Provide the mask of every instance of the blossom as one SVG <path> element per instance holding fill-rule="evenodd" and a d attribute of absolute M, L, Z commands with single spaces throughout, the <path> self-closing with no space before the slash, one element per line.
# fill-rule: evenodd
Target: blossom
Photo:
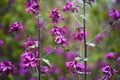
<path fill-rule="evenodd" d="M 29 78 L 29 80 L 36 80 L 33 78 Z"/>
<path fill-rule="evenodd" d="M 84 72 L 84 64 L 80 62 L 72 61 L 68 62 L 65 63 L 65 64 L 67 68 L 68 71 L 73 73 L 75 76 L 77 72 Z"/>
<path fill-rule="evenodd" d="M 120 18 L 120 11 L 119 11 L 115 9 L 110 9 L 112 10 L 109 10 L 108 14 L 111 18 L 116 19 Z"/>
<path fill-rule="evenodd" d="M 43 74 L 47 74 L 48 73 L 50 68 L 47 66 L 45 66 L 41 65 L 40 68 L 41 71 L 39 71 Z"/>
<path fill-rule="evenodd" d="M 75 2 L 66 2 L 65 6 L 63 6 L 63 10 L 64 12 L 68 10 L 72 11 L 70 12 L 76 12 L 74 11 L 78 12 L 78 10 L 75 6 Z"/>
<path fill-rule="evenodd" d="M 54 25 L 50 30 L 53 36 L 56 35 L 60 35 L 61 34 L 59 28 L 59 27 Z"/>
<path fill-rule="evenodd" d="M 94 2 L 96 0 L 89 0 L 90 2 Z"/>
<path fill-rule="evenodd" d="M 23 24 L 22 24 L 19 22 L 14 22 L 10 24 L 9 32 L 14 31 L 17 33 L 21 31 L 21 29 L 22 31 L 24 27 Z"/>
<path fill-rule="evenodd" d="M 52 34 L 52 36 L 56 35 L 60 35 L 65 33 L 66 31 L 66 26 L 61 27 L 59 28 L 58 26 L 54 25 L 50 30 Z"/>
<path fill-rule="evenodd" d="M 63 37 L 65 36 L 59 35 L 61 36 L 56 36 L 55 38 L 55 42 L 58 44 L 62 44 L 63 46 L 67 46 L 68 44 L 68 42 L 66 38 Z"/>
<path fill-rule="evenodd" d="M 94 39 L 95 43 L 97 43 L 101 41 L 108 36 L 108 33 L 102 33 L 104 34 L 100 34 L 96 35 Z"/>
<path fill-rule="evenodd" d="M 34 48 L 38 47 L 38 41 L 29 39 L 27 39 L 27 41 L 23 43 L 23 45 L 25 48 L 26 49 L 31 48 L 29 47 Z"/>
<path fill-rule="evenodd" d="M 82 30 L 77 30 L 76 32 L 72 33 L 72 36 L 74 40 L 80 40 L 80 41 L 84 39 L 84 31 Z M 88 34 L 86 31 L 85 33 L 86 37 Z"/>
<path fill-rule="evenodd" d="M 101 69 L 103 73 L 110 77 L 113 75 L 111 74 L 118 72 L 118 71 L 112 68 L 112 67 L 108 65 L 106 66 Z"/>
<path fill-rule="evenodd" d="M 113 58 L 115 55 L 115 53 L 113 52 L 109 52 L 105 54 L 105 58 Z"/>
<path fill-rule="evenodd" d="M 120 57 L 119 58 L 118 56 L 117 61 L 120 61 Z"/>
<path fill-rule="evenodd" d="M 2 40 L 0 40 L 0 45 L 3 45 L 4 43 L 4 41 Z"/>
<path fill-rule="evenodd" d="M 63 76 L 59 76 L 57 80 L 65 80 L 67 79 Z"/>
<path fill-rule="evenodd" d="M 28 1 L 25 3 L 25 6 L 28 7 L 24 10 L 27 12 L 28 12 L 32 11 L 34 15 L 35 14 L 38 14 L 39 6 L 37 2 L 33 1 L 32 2 Z"/>
<path fill-rule="evenodd" d="M 34 53 L 35 52 L 29 51 L 27 52 L 25 52 L 21 54 L 21 66 L 24 68 L 33 67 L 37 66 L 37 63 L 39 59 L 38 59 Z"/>
<path fill-rule="evenodd" d="M 50 16 L 48 16 L 52 19 L 52 23 L 58 23 L 61 19 L 63 21 L 64 20 L 63 16 L 59 13 L 58 8 L 54 8 L 53 10 L 49 10 L 50 14 Z"/>
<path fill-rule="evenodd" d="M 69 60 L 73 60 L 74 58 L 78 56 L 79 55 L 74 52 L 74 51 L 71 51 L 67 52 L 63 55 L 65 55 L 65 59 Z"/>
<path fill-rule="evenodd" d="M 9 71 L 15 68 L 13 64 L 9 61 L 7 60 L 3 60 L 5 61 L 1 61 L 0 64 L 0 74 L 2 72 Z"/>

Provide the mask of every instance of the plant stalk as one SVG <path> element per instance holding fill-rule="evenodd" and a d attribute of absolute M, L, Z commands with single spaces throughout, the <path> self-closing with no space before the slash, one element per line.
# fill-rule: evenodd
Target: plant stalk
<path fill-rule="evenodd" d="M 84 17 L 83 19 L 83 25 L 84 37 L 84 58 L 86 59 L 87 58 L 87 51 L 86 38 L 85 32 L 86 28 L 86 21 Z M 87 60 L 86 60 L 84 62 L 85 67 L 84 76 L 84 80 L 87 80 Z M 86 4 L 85 6 L 86 0 L 83 0 L 83 14 L 85 18 L 86 14 Z"/>

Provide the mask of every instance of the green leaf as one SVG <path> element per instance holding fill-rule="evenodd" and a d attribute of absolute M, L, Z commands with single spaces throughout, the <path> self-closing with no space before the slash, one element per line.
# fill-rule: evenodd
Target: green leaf
<path fill-rule="evenodd" d="M 85 2 L 91 7 L 92 7 L 92 2 Z"/>
<path fill-rule="evenodd" d="M 44 59 L 41 60 L 51 67 L 50 61 L 49 60 L 44 58 Z"/>
<path fill-rule="evenodd" d="M 44 20 L 43 19 L 43 18 L 41 14 L 38 14 L 37 18 Z"/>
<path fill-rule="evenodd" d="M 66 52 L 70 51 L 69 47 L 64 47 L 64 51 Z"/>
<path fill-rule="evenodd" d="M 86 44 L 89 46 L 94 47 L 96 47 L 96 44 L 87 42 Z"/>

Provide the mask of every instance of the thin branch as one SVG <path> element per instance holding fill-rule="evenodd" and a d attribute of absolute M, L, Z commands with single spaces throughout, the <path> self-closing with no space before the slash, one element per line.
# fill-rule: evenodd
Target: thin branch
<path fill-rule="evenodd" d="M 85 18 L 84 18 L 83 19 L 83 25 L 84 37 L 84 57 L 86 60 L 87 56 L 87 51 L 86 38 L 85 32 L 86 28 L 86 22 Z M 85 69 L 84 80 L 87 80 L 87 61 L 84 61 Z M 83 13 L 84 17 L 86 16 L 86 5 L 85 7 L 86 0 L 83 0 Z"/>

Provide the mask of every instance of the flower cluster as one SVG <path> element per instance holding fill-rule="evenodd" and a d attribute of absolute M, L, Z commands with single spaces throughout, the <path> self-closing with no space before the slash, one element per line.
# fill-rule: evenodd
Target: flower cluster
<path fill-rule="evenodd" d="M 23 43 L 23 46 L 26 48 L 24 49 L 34 48 L 38 47 L 38 41 L 33 41 L 35 40 L 28 39 L 27 41 Z"/>
<path fill-rule="evenodd" d="M 39 10 L 39 6 L 38 3 L 33 0 L 31 1 L 27 1 L 25 4 L 26 7 L 28 7 L 24 10 L 27 12 L 28 12 L 32 11 L 34 15 L 35 14 L 38 14 Z"/>
<path fill-rule="evenodd" d="M 107 75 L 104 77 L 105 78 L 109 79 L 113 74 L 119 72 L 110 66 L 108 65 L 104 67 L 103 66 L 102 71 L 103 73 Z"/>
<path fill-rule="evenodd" d="M 58 8 L 54 8 L 53 10 L 49 10 L 50 14 L 50 16 L 48 16 L 52 19 L 52 23 L 58 23 L 61 19 L 63 22 L 64 18 L 60 13 L 59 14 Z"/>
<path fill-rule="evenodd" d="M 80 41 L 84 39 L 84 31 L 82 30 L 78 30 L 75 32 L 71 34 L 73 35 L 71 35 L 74 40 L 80 40 Z M 86 37 L 88 34 L 88 32 L 85 32 Z"/>
<path fill-rule="evenodd" d="M 120 11 L 119 11 L 115 9 L 111 9 L 111 11 L 110 9 L 108 13 L 111 18 L 115 19 L 119 19 L 120 17 Z"/>
<path fill-rule="evenodd" d="M 65 33 L 66 31 L 66 26 L 61 27 L 59 28 L 58 26 L 54 25 L 50 30 L 52 34 L 52 36 L 56 35 L 60 35 Z"/>
<path fill-rule="evenodd" d="M 22 31 L 24 27 L 23 24 L 22 24 L 19 22 L 14 22 L 10 24 L 9 32 L 13 31 L 17 33 L 21 31 L 21 29 Z"/>
<path fill-rule="evenodd" d="M 115 52 L 108 52 L 105 54 L 105 58 L 113 58 L 115 56 Z"/>
<path fill-rule="evenodd" d="M 63 10 L 65 13 L 65 11 L 78 12 L 77 6 L 76 8 L 75 6 L 75 2 L 65 2 L 67 3 L 63 6 Z"/>
<path fill-rule="evenodd" d="M 67 68 L 68 71 L 73 73 L 74 75 L 75 76 L 77 72 L 84 72 L 84 64 L 80 62 L 74 61 L 69 61 L 71 62 L 66 62 L 65 64 Z"/>
<path fill-rule="evenodd" d="M 15 69 L 14 65 L 9 61 L 8 60 L 4 60 L 0 62 L 0 73 L 7 71 L 11 71 L 11 70 Z"/>
<path fill-rule="evenodd" d="M 50 68 L 47 66 L 45 66 L 41 65 L 40 68 L 40 72 L 43 74 L 47 74 L 49 72 Z"/>
<path fill-rule="evenodd" d="M 37 63 L 39 59 L 39 58 L 35 56 L 37 56 L 34 52 L 30 51 L 28 51 L 21 54 L 21 61 L 20 65 L 24 68 L 33 67 L 37 66 Z"/>
<path fill-rule="evenodd" d="M 68 42 L 66 38 L 64 36 L 60 35 L 61 36 L 56 36 L 55 38 L 55 42 L 59 44 L 62 44 L 63 46 L 67 46 Z"/>
<path fill-rule="evenodd" d="M 58 44 L 62 44 L 63 46 L 67 46 L 68 42 L 67 40 L 63 35 L 66 31 L 66 26 L 64 26 L 60 28 L 57 26 L 53 26 L 50 30 L 52 34 L 52 36 L 55 36 L 55 42 Z"/>

